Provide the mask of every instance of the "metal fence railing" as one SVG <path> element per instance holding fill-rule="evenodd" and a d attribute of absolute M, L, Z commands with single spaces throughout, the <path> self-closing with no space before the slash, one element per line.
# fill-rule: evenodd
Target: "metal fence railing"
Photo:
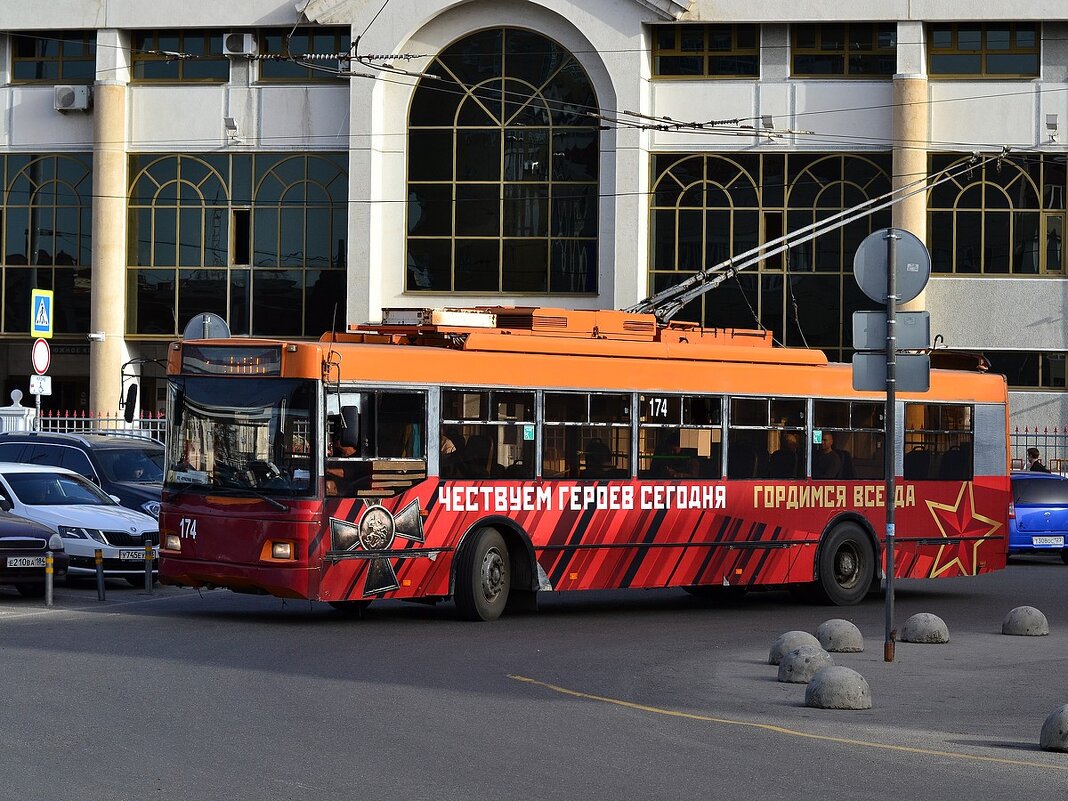
<path fill-rule="evenodd" d="M 1068 429 L 1031 428 L 1025 427 L 1021 430 L 1018 426 L 1010 435 L 1011 469 L 1026 469 L 1027 465 L 1026 450 L 1033 447 L 1039 449 L 1041 461 L 1053 472 L 1068 475 Z"/>
<path fill-rule="evenodd" d="M 139 416 L 128 424 L 122 416 L 112 416 L 108 414 L 98 414 L 81 410 L 43 411 L 40 420 L 39 430 L 54 433 L 126 433 L 146 436 L 164 442 L 166 420 L 162 413 Z"/>

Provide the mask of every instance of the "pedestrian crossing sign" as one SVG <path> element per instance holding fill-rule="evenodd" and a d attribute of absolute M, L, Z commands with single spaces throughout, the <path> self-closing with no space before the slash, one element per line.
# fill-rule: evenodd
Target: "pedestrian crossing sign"
<path fill-rule="evenodd" d="M 31 289 L 30 332 L 31 337 L 51 338 L 53 334 L 54 303 L 52 290 Z"/>

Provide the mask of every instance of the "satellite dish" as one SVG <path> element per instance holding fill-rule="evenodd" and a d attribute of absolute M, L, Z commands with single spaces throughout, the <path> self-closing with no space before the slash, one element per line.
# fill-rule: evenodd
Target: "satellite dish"
<path fill-rule="evenodd" d="M 209 312 L 194 314 L 183 330 L 183 339 L 187 340 L 210 339 L 223 339 L 231 337 L 231 332 L 225 320 L 218 315 Z"/>

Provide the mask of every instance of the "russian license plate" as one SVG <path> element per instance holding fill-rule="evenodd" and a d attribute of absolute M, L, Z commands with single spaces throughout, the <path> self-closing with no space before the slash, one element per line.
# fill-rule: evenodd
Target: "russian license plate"
<path fill-rule="evenodd" d="M 1064 547 L 1064 536 L 1032 536 L 1032 542 L 1033 546 L 1041 546 Z"/>
<path fill-rule="evenodd" d="M 134 550 L 120 550 L 119 555 L 119 559 L 125 561 L 145 561 L 145 551 L 141 549 Z"/>
<path fill-rule="evenodd" d="M 6 560 L 6 566 L 9 568 L 42 568 L 46 566 L 46 556 L 20 557 L 8 556 Z"/>

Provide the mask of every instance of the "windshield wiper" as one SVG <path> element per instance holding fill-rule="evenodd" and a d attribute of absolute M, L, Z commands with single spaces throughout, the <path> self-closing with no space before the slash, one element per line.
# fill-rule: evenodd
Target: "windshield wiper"
<path fill-rule="evenodd" d="M 208 489 L 207 494 L 225 495 L 235 497 L 246 495 L 252 496 L 265 501 L 280 511 L 284 512 L 289 511 L 289 507 L 285 504 L 270 496 L 262 492 L 251 487 L 228 486 L 213 486 Z"/>

